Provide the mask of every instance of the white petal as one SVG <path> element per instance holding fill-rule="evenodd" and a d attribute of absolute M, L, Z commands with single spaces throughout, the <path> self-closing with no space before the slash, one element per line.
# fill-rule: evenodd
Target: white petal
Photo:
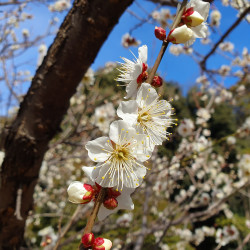
<path fill-rule="evenodd" d="M 97 217 L 98 215 L 98 220 L 102 221 L 103 220 L 108 216 L 111 214 L 116 212 L 117 211 L 119 210 L 117 208 L 113 210 L 108 209 L 103 206 L 103 203 L 100 208 Z"/>
<path fill-rule="evenodd" d="M 126 95 L 125 99 L 128 99 L 132 97 L 135 97 L 137 93 L 137 89 L 138 85 L 136 80 L 134 80 L 130 82 L 126 87 L 127 97 Z"/>
<path fill-rule="evenodd" d="M 108 153 L 112 150 L 111 148 L 111 144 L 108 137 L 101 137 L 94 140 L 88 142 L 85 147 L 88 151 L 88 154 L 91 159 L 92 160 L 96 162 L 103 162 L 107 160 L 110 155 L 110 153 Z"/>
<path fill-rule="evenodd" d="M 138 48 L 139 59 L 143 62 L 141 63 L 146 63 L 147 61 L 147 57 L 148 49 L 146 45 L 144 45 Z"/>
<path fill-rule="evenodd" d="M 100 186 L 105 187 L 113 187 L 117 185 L 117 179 L 115 174 L 115 178 L 114 176 L 113 181 L 109 178 L 108 171 L 109 170 L 111 165 L 109 163 L 105 163 L 102 167 L 98 168 L 98 166 L 94 171 L 96 178 L 95 177 L 95 182 L 97 182 Z"/>
<path fill-rule="evenodd" d="M 151 148 L 147 148 L 146 145 L 147 136 L 142 134 L 138 134 L 140 135 L 136 135 L 135 140 L 136 138 L 137 142 L 136 146 L 133 151 L 133 155 L 138 161 L 143 162 L 149 159 L 151 155 L 153 150 Z"/>
<path fill-rule="evenodd" d="M 126 138 L 131 138 L 131 137 L 136 135 L 136 132 L 134 128 L 133 128 L 127 123 L 124 121 L 120 120 L 118 121 L 114 121 L 112 124 L 111 122 L 109 136 L 111 140 L 117 144 L 121 143 L 120 142 L 120 139 L 125 137 L 126 135 Z"/>
<path fill-rule="evenodd" d="M 147 106 L 151 104 L 154 100 L 158 98 L 158 95 L 155 89 L 151 87 L 151 85 L 147 83 L 143 83 L 138 91 L 137 97 L 136 100 L 140 108 L 143 108 L 143 106 Z"/>
<path fill-rule="evenodd" d="M 201 25 L 194 27 L 192 27 L 193 33 L 194 31 L 194 36 L 198 38 L 206 38 L 207 34 L 207 29 L 208 29 L 206 24 L 204 23 L 201 24 Z"/>
<path fill-rule="evenodd" d="M 199 0 L 192 0 L 194 1 L 190 1 L 191 6 L 195 8 L 193 9 L 198 12 L 199 12 L 199 13 L 204 19 L 204 21 L 206 21 L 209 13 L 210 3 Z"/>
<path fill-rule="evenodd" d="M 100 220 L 104 220 L 105 218 L 111 214 L 116 213 L 118 210 L 123 209 L 132 210 L 134 209 L 134 205 L 132 200 L 130 196 L 134 191 L 136 189 L 132 188 L 128 188 L 124 187 L 122 193 L 121 191 L 121 195 L 117 197 L 118 204 L 117 208 L 116 208 L 113 210 L 106 209 L 102 204 L 101 206 L 98 215 L 98 219 Z"/>
<path fill-rule="evenodd" d="M 131 125 L 132 125 L 137 121 L 138 113 L 138 106 L 136 101 L 134 100 L 129 100 L 131 101 L 121 102 L 117 110 L 117 115 L 125 121 Z"/>
<path fill-rule="evenodd" d="M 184 44 L 184 46 L 188 47 L 192 45 L 195 41 L 196 39 L 194 35 L 193 37 Z"/>
<path fill-rule="evenodd" d="M 91 167 L 83 166 L 82 169 L 89 179 L 93 182 L 95 182 L 94 179 L 95 179 L 93 175 L 93 171 L 95 168 L 96 167 Z"/>

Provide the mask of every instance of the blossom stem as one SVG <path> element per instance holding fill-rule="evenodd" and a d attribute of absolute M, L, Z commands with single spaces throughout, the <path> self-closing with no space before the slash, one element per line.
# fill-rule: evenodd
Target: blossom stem
<path fill-rule="evenodd" d="M 168 46 L 169 42 L 168 40 L 167 42 L 167 37 L 163 42 L 159 53 L 152 69 L 151 70 L 147 80 L 147 83 L 151 84 L 154 77 L 156 73 L 163 56 Z M 178 25 L 180 23 L 183 12 L 187 4 L 187 0 L 183 0 L 183 1 L 180 8 L 178 14 L 177 12 L 176 17 L 171 27 L 170 31 L 176 28 Z"/>
<path fill-rule="evenodd" d="M 92 211 L 90 215 L 83 233 L 83 235 L 87 233 L 91 233 L 92 231 L 93 226 L 101 205 L 102 205 L 103 202 L 107 192 L 107 188 L 101 188 L 101 189 L 95 201 L 95 203 Z M 85 248 L 82 243 L 79 246 L 79 250 L 84 250 Z"/>

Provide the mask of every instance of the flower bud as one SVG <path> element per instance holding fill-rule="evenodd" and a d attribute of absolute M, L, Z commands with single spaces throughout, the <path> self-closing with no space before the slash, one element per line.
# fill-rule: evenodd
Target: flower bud
<path fill-rule="evenodd" d="M 110 250 L 112 246 L 112 242 L 110 240 L 99 237 L 97 238 L 96 238 L 92 246 L 92 250 Z"/>
<path fill-rule="evenodd" d="M 116 208 L 118 206 L 118 202 L 115 198 L 111 197 L 112 198 L 108 198 L 104 200 L 103 204 L 105 208 L 112 210 Z"/>
<path fill-rule="evenodd" d="M 154 76 L 153 81 L 152 79 L 151 85 L 156 88 L 161 87 L 163 83 L 163 81 L 161 77 L 159 76 Z"/>
<path fill-rule="evenodd" d="M 87 184 L 82 184 L 81 182 L 75 181 L 70 184 L 67 190 L 69 198 L 68 198 L 70 202 L 78 204 L 85 204 L 91 201 L 94 195 L 94 190 L 91 185 Z"/>
<path fill-rule="evenodd" d="M 155 27 L 155 32 L 154 30 L 156 38 L 158 38 L 158 39 L 163 41 L 164 39 L 165 41 L 166 36 L 166 32 L 163 28 L 159 27 Z"/>
<path fill-rule="evenodd" d="M 204 19 L 198 12 L 193 10 L 193 7 L 188 9 L 183 13 L 182 20 L 186 25 L 193 27 L 200 25 L 204 20 Z"/>
<path fill-rule="evenodd" d="M 109 188 L 108 191 L 108 197 L 111 198 L 116 198 L 122 194 L 120 192 L 115 190 L 111 188 Z"/>
<path fill-rule="evenodd" d="M 85 248 L 87 248 L 93 245 L 95 238 L 94 239 L 94 234 L 92 233 L 87 233 L 85 234 L 84 234 L 81 240 L 81 241 Z"/>
<path fill-rule="evenodd" d="M 183 26 L 178 27 L 171 31 L 168 37 L 168 41 L 172 42 L 173 44 L 184 43 L 185 43 L 190 40 L 193 36 L 193 31 L 185 25 L 181 25 Z"/>

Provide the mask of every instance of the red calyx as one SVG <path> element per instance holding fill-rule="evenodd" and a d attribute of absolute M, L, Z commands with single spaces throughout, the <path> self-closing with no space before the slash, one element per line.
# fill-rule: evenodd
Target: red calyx
<path fill-rule="evenodd" d="M 159 27 L 155 27 L 155 31 L 154 32 L 157 39 L 162 40 L 162 41 L 166 39 L 166 32 L 163 28 Z"/>
<path fill-rule="evenodd" d="M 91 247 L 94 243 L 95 240 L 94 235 L 93 233 L 86 233 L 88 234 L 84 234 L 81 240 L 81 241 L 85 248 Z"/>
<path fill-rule="evenodd" d="M 111 198 L 116 198 L 122 194 L 120 192 L 115 190 L 111 188 L 109 188 L 108 191 L 108 197 Z"/>
<path fill-rule="evenodd" d="M 146 81 L 148 77 L 148 73 L 145 71 L 143 72 L 139 75 L 137 79 L 137 83 L 140 84 Z"/>
<path fill-rule="evenodd" d="M 118 201 L 114 198 L 106 198 L 103 203 L 104 207 L 111 210 L 115 209 L 118 205 Z"/>
<path fill-rule="evenodd" d="M 163 83 L 163 81 L 161 77 L 159 76 L 155 76 L 152 81 L 151 85 L 156 88 L 161 87 Z"/>

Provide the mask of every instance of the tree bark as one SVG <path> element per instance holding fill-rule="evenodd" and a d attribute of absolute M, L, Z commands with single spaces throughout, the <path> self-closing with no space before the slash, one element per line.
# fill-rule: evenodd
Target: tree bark
<path fill-rule="evenodd" d="M 40 167 L 49 142 L 60 129 L 60 124 L 69 105 L 70 98 L 75 92 L 76 88 L 82 77 L 94 60 L 100 48 L 124 11 L 131 4 L 133 0 L 76 0 L 61 26 L 59 31 L 42 64 L 38 69 L 34 77 L 30 88 L 21 105 L 17 116 L 10 127 L 6 128 L 5 137 L 3 141 L 5 156 L 1 171 L 0 204 L 0 249 L 19 249 L 23 241 L 25 223 L 28 213 L 33 208 L 33 193 L 39 174 Z M 17 195 L 19 189 L 22 189 L 21 196 L 21 205 L 20 212 L 23 220 L 18 220 L 15 214 Z"/>

